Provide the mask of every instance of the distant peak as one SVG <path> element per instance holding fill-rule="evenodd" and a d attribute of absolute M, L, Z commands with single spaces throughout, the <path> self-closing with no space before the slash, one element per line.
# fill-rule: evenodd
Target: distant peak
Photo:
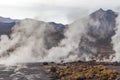
<path fill-rule="evenodd" d="M 1 17 L 0 15 L 0 22 L 6 23 L 10 23 L 14 22 L 14 20 L 10 18 Z"/>
<path fill-rule="evenodd" d="M 90 15 L 94 17 L 95 16 L 99 16 L 100 18 L 101 14 L 103 16 L 104 15 L 108 15 L 117 16 L 117 14 L 113 11 L 109 9 L 107 10 L 103 10 L 101 7 L 100 9 L 90 14 Z"/>
<path fill-rule="evenodd" d="M 102 12 L 103 12 L 105 11 L 101 8 L 97 11 Z"/>
<path fill-rule="evenodd" d="M 91 15 L 97 15 L 100 14 L 98 15 L 104 14 L 107 12 L 101 8 L 100 9 L 92 13 Z"/>
<path fill-rule="evenodd" d="M 94 13 L 105 13 L 106 11 L 101 8 Z"/>
<path fill-rule="evenodd" d="M 97 19 L 103 20 L 106 19 L 112 21 L 113 18 L 114 20 L 117 16 L 116 12 L 113 11 L 109 9 L 110 10 L 103 10 L 101 7 L 100 9 L 90 14 L 90 17 L 93 17 L 91 18 L 96 20 Z"/>

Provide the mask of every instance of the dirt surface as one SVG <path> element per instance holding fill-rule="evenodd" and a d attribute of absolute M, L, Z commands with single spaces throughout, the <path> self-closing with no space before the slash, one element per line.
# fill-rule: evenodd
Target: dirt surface
<path fill-rule="evenodd" d="M 49 66 L 54 67 L 61 66 L 76 65 L 76 66 L 79 65 L 84 65 L 82 64 L 86 65 L 90 65 L 94 66 L 97 65 L 101 65 L 105 66 L 109 69 L 111 69 L 115 70 L 120 74 L 120 63 L 117 63 L 115 62 L 116 63 L 102 62 L 99 63 L 94 61 L 85 62 L 80 61 L 76 62 L 65 63 L 57 64 L 52 62 L 52 63 L 43 62 L 45 63 L 31 63 L 23 64 L 19 64 L 15 66 L 7 66 L 7 67 L 3 65 L 0 65 L 0 80 L 58 80 L 60 79 L 56 79 L 51 75 L 53 74 L 48 73 L 46 70 L 45 66 Z M 120 78 L 120 76 L 119 74 L 118 77 L 119 78 Z M 84 80 L 86 80 L 85 78 Z M 118 80 L 120 79 L 118 79 L 116 79 Z"/>

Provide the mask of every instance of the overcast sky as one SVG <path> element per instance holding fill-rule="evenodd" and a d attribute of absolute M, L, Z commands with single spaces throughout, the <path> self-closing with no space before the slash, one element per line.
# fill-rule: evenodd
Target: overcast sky
<path fill-rule="evenodd" d="M 69 23 L 76 19 L 80 17 L 88 14 L 100 8 L 102 8 L 106 10 L 106 9 L 119 10 L 120 4 L 120 0 L 0 0 L 0 16 L 13 18 L 14 19 L 32 18 L 34 18 L 45 21 L 53 21 L 63 23 Z"/>

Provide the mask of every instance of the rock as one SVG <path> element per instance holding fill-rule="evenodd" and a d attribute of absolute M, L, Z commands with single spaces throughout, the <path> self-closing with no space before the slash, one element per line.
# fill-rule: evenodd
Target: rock
<path fill-rule="evenodd" d="M 43 65 L 48 65 L 48 62 L 43 62 Z"/>
<path fill-rule="evenodd" d="M 56 67 L 51 67 L 50 70 L 52 72 L 56 72 L 57 71 Z"/>

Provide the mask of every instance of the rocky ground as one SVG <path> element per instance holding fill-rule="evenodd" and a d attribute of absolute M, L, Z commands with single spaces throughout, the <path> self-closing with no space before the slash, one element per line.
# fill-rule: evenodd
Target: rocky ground
<path fill-rule="evenodd" d="M 1 65 L 0 66 L 0 80 L 119 80 L 120 76 L 120 64 L 116 62 L 112 63 L 108 62 L 97 62 L 93 61 L 85 62 L 80 61 L 76 62 L 65 63 L 57 64 L 52 62 L 52 63 L 43 62 L 45 63 L 31 63 L 23 64 L 19 64 L 15 66 L 6 66 L 8 67 Z"/>

